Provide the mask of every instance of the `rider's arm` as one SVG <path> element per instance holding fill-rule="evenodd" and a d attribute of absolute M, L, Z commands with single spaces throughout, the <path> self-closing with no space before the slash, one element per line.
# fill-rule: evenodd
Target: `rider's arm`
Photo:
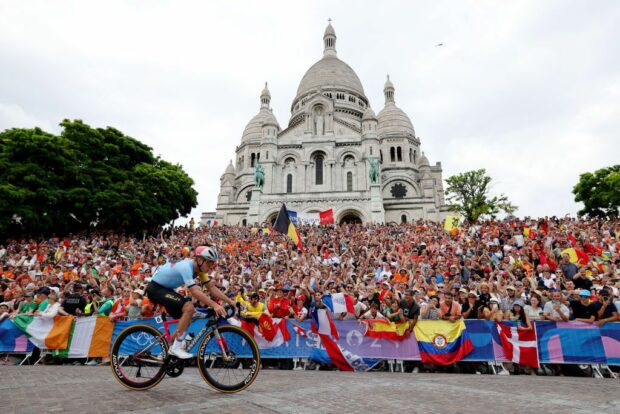
<path fill-rule="evenodd" d="M 205 293 L 201 291 L 198 285 L 194 285 L 189 288 L 189 290 L 190 294 L 202 304 L 209 307 L 214 308 L 219 305 L 214 301 L 208 297 Z"/>
<path fill-rule="evenodd" d="M 218 289 L 212 281 L 207 282 L 207 288 L 212 296 L 225 302 L 229 304 L 234 307 L 236 303 L 233 299 L 229 298 L 223 293 Z"/>

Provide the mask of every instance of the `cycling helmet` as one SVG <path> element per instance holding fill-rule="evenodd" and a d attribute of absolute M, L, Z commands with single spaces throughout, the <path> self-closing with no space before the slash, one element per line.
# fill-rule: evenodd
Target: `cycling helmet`
<path fill-rule="evenodd" d="M 218 260 L 218 255 L 215 249 L 211 247 L 207 246 L 198 246 L 195 251 L 196 257 L 202 257 L 202 258 L 210 261 L 214 261 L 214 262 Z"/>

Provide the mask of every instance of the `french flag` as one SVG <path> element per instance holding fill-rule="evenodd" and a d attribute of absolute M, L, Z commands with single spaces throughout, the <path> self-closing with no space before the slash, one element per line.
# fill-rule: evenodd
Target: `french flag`
<path fill-rule="evenodd" d="M 334 314 L 338 314 L 346 312 L 349 313 L 355 313 L 354 305 L 355 303 L 353 299 L 349 295 L 342 293 L 334 293 L 336 294 L 327 295 L 323 296 L 322 301 Z"/>
<path fill-rule="evenodd" d="M 338 331 L 326 308 L 319 308 L 313 307 L 311 311 L 311 322 L 312 332 L 316 334 L 323 335 L 331 336 L 336 339 L 339 339 Z"/>
<path fill-rule="evenodd" d="M 518 364 L 535 368 L 539 368 L 539 363 L 535 325 L 533 324 L 533 330 L 518 330 L 517 327 L 500 323 L 496 323 L 501 342 L 504 352 L 506 358 Z"/>

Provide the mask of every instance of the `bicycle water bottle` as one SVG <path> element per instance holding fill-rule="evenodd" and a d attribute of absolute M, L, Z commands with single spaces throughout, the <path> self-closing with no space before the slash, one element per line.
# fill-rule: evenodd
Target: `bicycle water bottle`
<path fill-rule="evenodd" d="M 189 351 L 189 346 L 194 337 L 195 336 L 191 333 L 187 333 L 187 334 L 184 339 L 184 346 L 185 350 Z"/>

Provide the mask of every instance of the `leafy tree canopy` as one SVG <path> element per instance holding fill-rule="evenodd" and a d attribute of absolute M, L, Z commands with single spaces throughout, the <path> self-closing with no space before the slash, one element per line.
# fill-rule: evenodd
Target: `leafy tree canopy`
<path fill-rule="evenodd" d="M 487 176 L 484 168 L 463 173 L 449 177 L 446 181 L 448 185 L 446 192 L 450 210 L 461 214 L 471 223 L 476 222 L 481 216 L 488 215 L 494 218 L 501 210 L 511 215 L 518 207 L 510 203 L 505 195 L 495 196 L 491 197 L 489 193 L 491 181 L 491 177 Z"/>
<path fill-rule="evenodd" d="M 131 233 L 151 230 L 182 216 L 186 216 L 197 203 L 197 192 L 193 189 L 194 182 L 179 165 L 174 165 L 154 156 L 151 148 L 113 128 L 93 128 L 79 120 L 64 120 L 62 133 L 57 136 L 39 129 L 11 129 L 0 133 L 0 234 L 13 236 L 61 234 L 93 229 L 120 231 Z"/>
<path fill-rule="evenodd" d="M 588 172 L 581 175 L 579 180 L 572 190 L 575 197 L 575 202 L 584 202 L 584 208 L 579 211 L 579 215 L 584 216 L 617 218 L 620 214 L 620 165 L 617 165 L 600 169 L 592 173 Z"/>

